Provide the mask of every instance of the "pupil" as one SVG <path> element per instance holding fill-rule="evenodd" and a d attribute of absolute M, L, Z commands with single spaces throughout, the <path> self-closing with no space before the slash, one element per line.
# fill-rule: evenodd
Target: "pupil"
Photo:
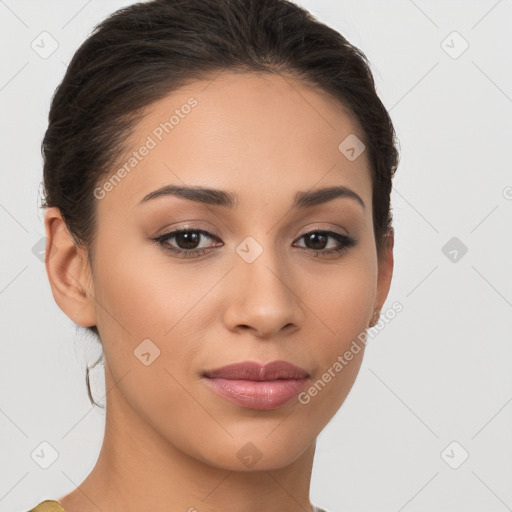
<path fill-rule="evenodd" d="M 192 249 L 196 247 L 200 236 L 196 233 L 188 233 L 178 233 L 176 236 L 176 241 L 180 247 L 188 249 Z M 184 245 L 186 247 L 181 247 Z"/>
<path fill-rule="evenodd" d="M 306 240 L 313 240 L 313 247 L 309 246 L 307 242 L 306 241 L 306 246 L 308 246 L 309 248 L 316 249 L 316 250 L 325 248 L 326 236 L 325 234 L 313 233 L 306 237 Z M 318 246 L 319 241 L 320 242 L 320 246 Z M 316 245 L 315 243 L 316 240 Z"/>

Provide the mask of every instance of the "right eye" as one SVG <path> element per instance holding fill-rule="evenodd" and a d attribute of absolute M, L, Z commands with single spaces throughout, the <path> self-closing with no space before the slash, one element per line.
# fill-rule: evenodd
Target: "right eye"
<path fill-rule="evenodd" d="M 204 247 L 200 247 L 201 238 L 205 238 L 211 240 L 219 240 L 216 236 L 204 230 L 188 228 L 179 228 L 154 238 L 152 240 L 160 245 L 164 249 L 172 252 L 177 255 L 181 254 L 184 257 L 198 257 L 207 252 L 215 246 Z M 174 239 L 177 247 L 169 243 L 169 241 Z"/>

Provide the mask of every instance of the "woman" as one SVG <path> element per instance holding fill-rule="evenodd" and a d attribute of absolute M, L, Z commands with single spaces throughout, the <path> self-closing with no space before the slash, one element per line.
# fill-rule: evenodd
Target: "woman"
<path fill-rule="evenodd" d="M 43 143 L 47 274 L 56 303 L 75 323 L 93 332 L 102 346 L 106 381 L 106 421 L 103 445 L 95 467 L 78 488 L 57 500 L 47 500 L 32 509 L 73 512 L 168 511 L 323 511 L 309 502 L 309 490 L 316 438 L 344 402 L 356 378 L 363 357 L 366 329 L 376 324 L 389 290 L 393 266 L 393 233 L 390 200 L 392 178 L 398 162 L 395 133 L 389 116 L 377 95 L 366 57 L 337 32 L 314 19 L 307 11 L 285 0 L 155 0 L 123 8 L 101 23 L 77 51 L 53 99 Z"/>

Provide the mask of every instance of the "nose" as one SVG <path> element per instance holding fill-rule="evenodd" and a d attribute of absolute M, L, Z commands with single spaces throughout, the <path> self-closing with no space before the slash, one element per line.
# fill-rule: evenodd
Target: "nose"
<path fill-rule="evenodd" d="M 278 335 L 288 335 L 300 329 L 304 312 L 301 301 L 294 289 L 292 269 L 286 262 L 272 254 L 271 250 L 267 249 L 254 261 L 250 263 L 235 255 L 235 268 L 230 272 L 228 300 L 224 313 L 224 323 L 229 330 L 240 333 L 249 332 L 259 338 L 268 338 Z"/>

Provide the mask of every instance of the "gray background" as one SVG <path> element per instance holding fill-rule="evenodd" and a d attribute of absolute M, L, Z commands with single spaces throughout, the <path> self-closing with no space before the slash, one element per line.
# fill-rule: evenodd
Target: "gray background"
<path fill-rule="evenodd" d="M 394 280 L 383 312 L 397 300 L 404 308 L 369 342 L 361 371 L 349 397 L 319 438 L 312 480 L 311 500 L 333 512 L 358 511 L 512 511 L 512 272 L 512 176 L 510 154 L 512 131 L 512 1 L 367 1 L 303 0 L 298 3 L 338 30 L 365 52 L 371 63 L 380 96 L 392 115 L 401 145 L 401 160 L 392 197 L 396 235 Z M 43 264 L 35 254 L 45 232 L 38 204 L 42 165 L 40 151 L 50 100 L 73 53 L 99 20 L 129 2 L 108 0 L 38 1 L 0 0 L 0 90 L 1 128 L 0 215 L 1 234 L 0 269 L 0 512 L 24 511 L 44 498 L 56 498 L 78 486 L 95 464 L 103 436 L 104 411 L 90 406 L 85 389 L 85 363 L 93 363 L 98 353 L 95 343 L 79 333 L 53 300 Z M 47 470 L 34 461 L 43 441 L 51 444 L 59 456 Z M 50 50 L 52 42 L 42 31 L 47 31 L 59 47 L 45 59 L 30 44 Z M 95 398 L 103 401 L 101 371 L 93 373 Z"/>

